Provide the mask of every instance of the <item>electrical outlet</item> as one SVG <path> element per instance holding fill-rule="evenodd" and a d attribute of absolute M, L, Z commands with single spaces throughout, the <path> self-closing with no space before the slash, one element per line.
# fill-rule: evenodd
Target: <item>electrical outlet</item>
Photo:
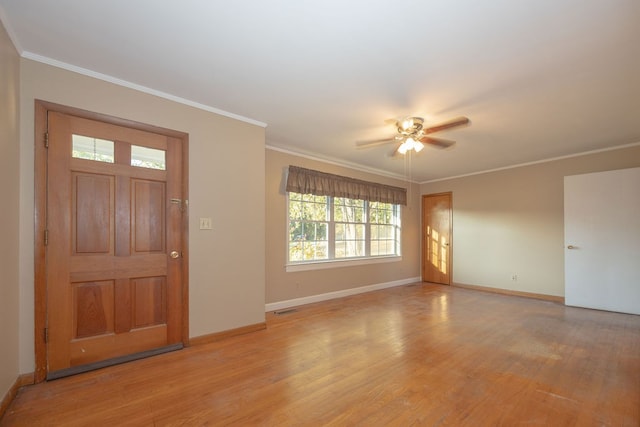
<path fill-rule="evenodd" d="M 518 276 L 517 274 L 513 274 L 511 277 L 512 282 L 513 281 L 517 281 L 518 280 Z"/>
<path fill-rule="evenodd" d="M 212 228 L 212 218 L 200 218 L 199 221 L 199 228 L 202 230 L 211 230 Z"/>

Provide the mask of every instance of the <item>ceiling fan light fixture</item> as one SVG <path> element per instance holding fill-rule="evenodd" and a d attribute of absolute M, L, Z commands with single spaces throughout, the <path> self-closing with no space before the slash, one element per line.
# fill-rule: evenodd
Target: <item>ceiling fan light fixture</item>
<path fill-rule="evenodd" d="M 404 155 L 409 149 L 407 141 L 405 141 L 399 146 L 397 150 L 399 153 Z"/>
<path fill-rule="evenodd" d="M 422 130 L 423 119 L 419 117 L 408 117 L 403 120 L 396 122 L 398 132 L 404 135 L 414 135 Z"/>
<path fill-rule="evenodd" d="M 471 121 L 466 117 L 461 116 L 426 128 L 423 127 L 424 119 L 420 117 L 407 117 L 395 121 L 395 125 L 397 132 L 395 136 L 379 140 L 375 140 L 367 142 L 356 142 L 357 147 L 375 146 L 390 143 L 395 143 L 400 144 L 394 153 L 405 154 L 413 150 L 417 153 L 421 151 L 427 144 L 439 148 L 447 148 L 452 146 L 456 142 L 450 140 L 435 138 L 428 135 L 468 124 Z M 386 123 L 391 123 L 387 119 Z"/>
<path fill-rule="evenodd" d="M 419 152 L 424 148 L 424 144 L 409 137 L 398 147 L 397 151 L 401 154 L 406 154 L 407 151 L 414 150 L 415 152 Z"/>

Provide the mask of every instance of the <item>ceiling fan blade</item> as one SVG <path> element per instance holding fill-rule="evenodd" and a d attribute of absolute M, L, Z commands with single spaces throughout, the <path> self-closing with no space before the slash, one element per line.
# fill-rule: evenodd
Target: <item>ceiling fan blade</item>
<path fill-rule="evenodd" d="M 396 138 L 395 137 L 392 137 L 388 138 L 374 140 L 360 141 L 356 141 L 356 147 L 359 148 L 366 148 L 378 146 L 383 145 L 394 142 L 396 142 Z"/>
<path fill-rule="evenodd" d="M 419 139 L 420 142 L 431 145 L 438 148 L 448 148 L 452 146 L 456 143 L 455 141 L 439 138 L 425 136 Z"/>
<path fill-rule="evenodd" d="M 426 127 L 428 128 L 423 129 L 423 134 L 429 134 L 460 126 L 468 124 L 471 121 L 466 117 L 460 117 L 432 126 Z"/>

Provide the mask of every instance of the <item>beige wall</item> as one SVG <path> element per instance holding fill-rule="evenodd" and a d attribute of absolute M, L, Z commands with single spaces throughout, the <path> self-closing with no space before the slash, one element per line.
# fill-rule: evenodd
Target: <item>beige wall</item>
<path fill-rule="evenodd" d="M 402 187 L 406 187 L 407 183 L 400 180 L 375 175 L 273 150 L 266 149 L 266 303 L 274 303 L 352 289 L 358 287 L 382 284 L 416 278 L 420 275 L 419 253 L 420 249 L 420 237 L 419 197 L 418 186 L 414 184 L 409 194 L 410 198 L 408 206 L 402 208 L 402 261 L 396 262 L 306 271 L 290 272 L 285 271 L 287 249 L 287 225 L 286 202 L 284 187 L 284 173 L 289 165 L 293 165 L 325 172 Z"/>
<path fill-rule="evenodd" d="M 446 191 L 453 191 L 453 282 L 564 297 L 564 235 L 563 176 L 640 166 L 640 145 L 623 149 L 598 153 L 472 176 L 421 185 L 421 194 L 428 194 Z M 513 274 L 518 276 L 517 281 L 510 280 Z"/>
<path fill-rule="evenodd" d="M 19 313 L 18 309 L 19 299 L 19 291 L 18 250 L 20 243 L 18 231 L 19 225 L 18 205 L 19 201 L 19 56 L 0 22 L 0 178 L 2 199 L 0 213 L 0 267 L 0 401 L 16 380 L 19 372 Z"/>
<path fill-rule="evenodd" d="M 190 336 L 198 336 L 264 322 L 265 269 L 264 258 L 264 201 L 265 139 L 264 128 L 222 116 L 37 62 L 23 59 L 21 63 L 21 151 L 20 216 L 26 219 L 20 226 L 20 238 L 23 245 L 20 250 L 20 362 L 20 372 L 30 372 L 34 369 L 33 346 L 33 213 L 34 99 L 39 99 L 189 133 L 189 162 Z M 212 217 L 214 230 L 199 230 L 199 217 Z"/>

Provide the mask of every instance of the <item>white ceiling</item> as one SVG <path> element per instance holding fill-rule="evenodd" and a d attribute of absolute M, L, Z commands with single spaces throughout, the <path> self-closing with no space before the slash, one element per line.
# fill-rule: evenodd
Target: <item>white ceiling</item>
<path fill-rule="evenodd" d="M 271 0 L 55 0 L 0 0 L 0 17 L 22 56 L 112 80 L 267 126 L 267 146 L 402 177 L 406 176 L 408 160 L 388 157 L 394 145 L 356 150 L 355 141 L 393 136 L 394 129 L 384 120 L 409 115 L 424 116 L 427 126 L 459 116 L 469 116 L 472 125 L 434 135 L 458 141 L 454 147 L 443 151 L 429 147 L 411 158 L 411 179 L 420 182 L 473 173 L 640 142 L 640 1 L 636 0 Z"/>

